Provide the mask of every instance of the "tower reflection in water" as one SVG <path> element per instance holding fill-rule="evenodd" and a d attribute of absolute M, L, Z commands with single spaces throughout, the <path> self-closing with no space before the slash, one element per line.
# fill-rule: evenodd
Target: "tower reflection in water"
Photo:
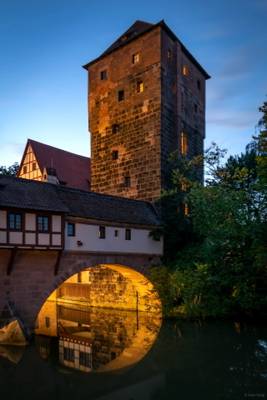
<path fill-rule="evenodd" d="M 139 312 L 122 310 L 91 308 L 81 305 L 63 305 L 54 300 L 46 300 L 38 316 L 36 327 L 36 343 L 40 356 L 46 360 L 56 358 L 60 364 L 66 367 L 85 372 L 94 372 L 110 371 L 128 367 L 140 361 L 148 352 L 157 338 L 161 324 L 161 319 L 152 313 Z"/>

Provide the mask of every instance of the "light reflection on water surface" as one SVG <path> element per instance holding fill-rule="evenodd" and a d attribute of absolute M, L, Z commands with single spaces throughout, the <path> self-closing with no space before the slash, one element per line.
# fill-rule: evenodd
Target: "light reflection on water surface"
<path fill-rule="evenodd" d="M 38 316 L 36 332 L 36 345 L 42 359 L 48 359 L 53 355 L 57 354 L 58 361 L 63 366 L 85 372 L 98 371 L 96 372 L 110 371 L 128 367 L 140 361 L 150 349 L 155 341 L 159 332 L 162 320 L 154 314 L 121 310 L 94 308 L 70 305 L 61 305 L 54 301 L 46 301 Z"/>

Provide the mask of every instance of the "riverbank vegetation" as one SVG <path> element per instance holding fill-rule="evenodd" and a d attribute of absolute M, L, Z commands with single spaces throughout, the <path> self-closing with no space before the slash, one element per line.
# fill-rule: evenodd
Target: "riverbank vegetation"
<path fill-rule="evenodd" d="M 199 157 L 189 160 L 173 155 L 171 160 L 170 189 L 162 194 L 160 202 L 164 222 L 162 232 L 154 232 L 154 235 L 164 234 L 165 240 L 164 267 L 155 268 L 152 272 L 152 279 L 163 301 L 164 315 L 169 316 L 202 317 L 257 316 L 266 313 L 267 305 L 267 169 L 267 101 L 260 109 L 263 115 L 258 127 L 258 132 L 247 146 L 245 152 L 237 156 L 230 156 L 226 162 L 222 162 L 226 155 L 226 150 L 221 150 L 214 142 L 206 152 L 204 159 L 207 177 L 205 187 L 197 181 L 198 167 L 203 160 Z"/>

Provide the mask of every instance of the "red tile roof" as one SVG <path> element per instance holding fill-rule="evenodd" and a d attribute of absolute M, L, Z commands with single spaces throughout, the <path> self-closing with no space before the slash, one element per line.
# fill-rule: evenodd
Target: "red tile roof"
<path fill-rule="evenodd" d="M 56 170 L 56 175 L 59 181 L 67 186 L 84 190 L 90 190 L 90 169 L 91 167 L 90 158 L 79 155 L 42 143 L 29 139 L 28 138 L 26 148 L 31 145 L 41 171 L 43 172 L 44 168 L 52 168 Z"/>

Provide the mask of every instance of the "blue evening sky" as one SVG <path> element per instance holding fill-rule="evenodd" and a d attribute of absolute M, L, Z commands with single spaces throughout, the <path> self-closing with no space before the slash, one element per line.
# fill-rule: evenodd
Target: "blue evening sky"
<path fill-rule="evenodd" d="M 132 1 L 108 0 L 0 0 L 0 165 L 7 165 L 20 160 L 27 138 L 33 139 L 80 154 L 89 156 L 89 137 L 87 127 L 87 73 L 80 67 L 97 56 L 104 50 L 137 19 L 155 23 L 163 19 L 213 78 L 207 82 L 206 147 L 213 141 L 228 149 L 231 155 L 243 151 L 255 130 L 255 126 L 260 116 L 258 108 L 266 98 L 267 90 L 267 0 L 191 0 L 187 1 L 171 0 L 138 0 Z"/>

